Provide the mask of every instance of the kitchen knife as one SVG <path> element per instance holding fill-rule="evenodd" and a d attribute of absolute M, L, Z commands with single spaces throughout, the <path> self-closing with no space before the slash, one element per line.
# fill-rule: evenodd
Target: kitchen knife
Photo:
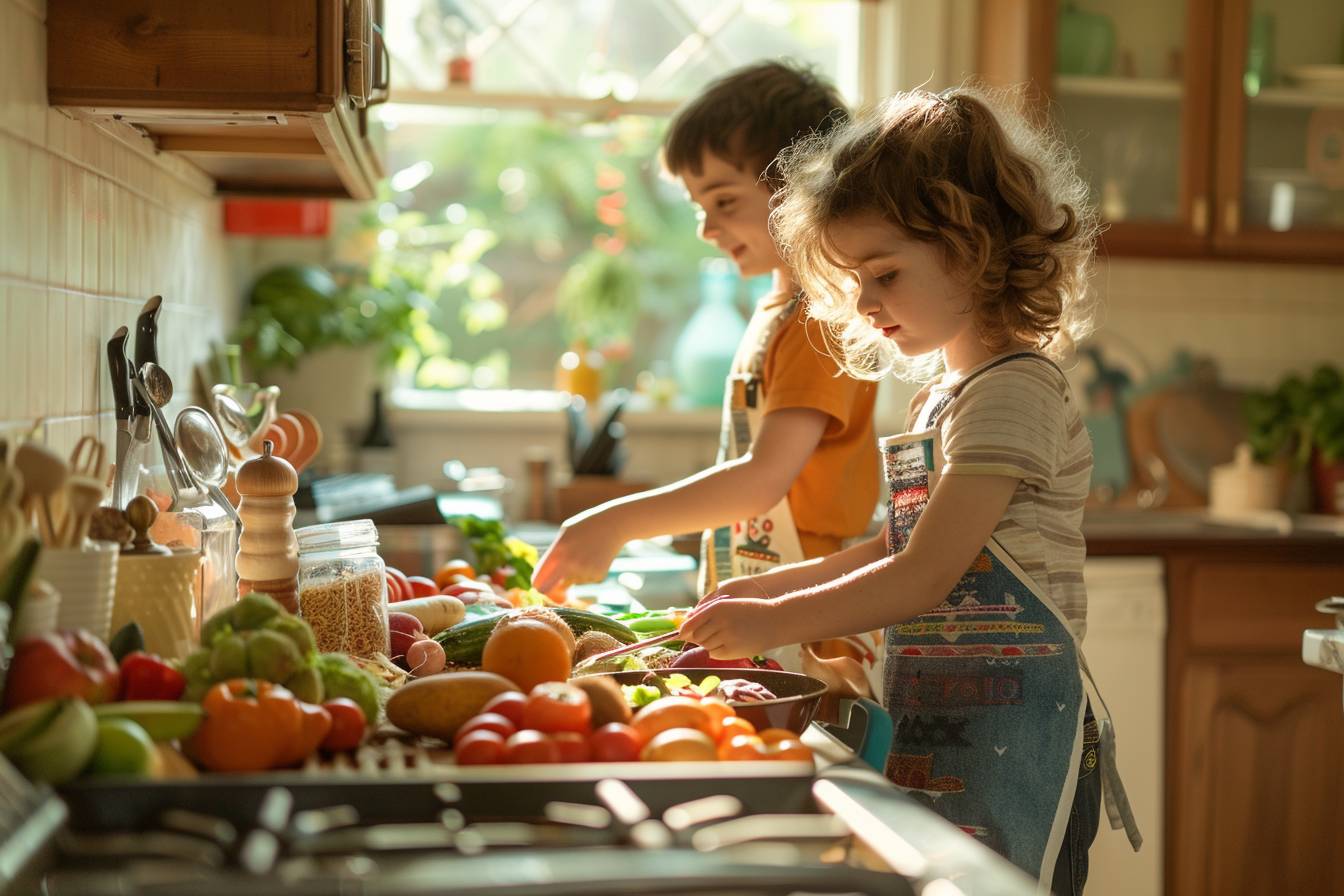
<path fill-rule="evenodd" d="M 603 467 L 608 463 L 616 442 L 624 435 L 623 428 L 615 425 L 629 397 L 627 390 L 618 390 L 612 394 L 613 404 L 600 427 L 596 431 L 573 468 L 575 474 L 603 475 L 605 471 Z"/>
<path fill-rule="evenodd" d="M 131 443 L 125 462 L 129 479 L 122 484 L 122 496 L 126 501 L 117 505 L 124 509 L 125 505 L 138 491 L 138 475 L 141 462 L 147 456 L 151 437 L 152 416 L 150 406 L 137 390 L 130 389 L 133 415 L 130 425 Z M 130 371 L 138 371 L 146 360 L 157 362 L 157 318 L 162 302 L 162 296 L 154 295 L 146 302 L 137 318 L 136 325 L 134 353 L 135 366 Z M 133 375 L 128 370 L 128 379 L 134 379 Z"/>
<path fill-rule="evenodd" d="M 126 344 L 129 334 L 128 327 L 122 326 L 115 331 L 106 348 L 116 419 L 116 440 L 115 469 L 112 496 L 113 506 L 122 510 L 138 488 L 138 470 L 132 470 L 126 465 L 135 460 L 131 455 L 132 439 L 131 431 L 132 403 L 128 362 L 126 356 Z"/>

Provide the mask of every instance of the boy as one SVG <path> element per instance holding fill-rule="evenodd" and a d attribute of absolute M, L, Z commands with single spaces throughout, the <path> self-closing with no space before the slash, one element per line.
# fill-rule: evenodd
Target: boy
<path fill-rule="evenodd" d="M 880 475 L 872 420 L 876 386 L 841 374 L 818 323 L 810 319 L 792 272 L 782 259 L 769 229 L 770 201 L 778 184 L 769 169 L 777 154 L 801 136 L 826 131 L 849 117 L 837 92 L 808 69 L 772 60 L 743 67 L 719 79 L 679 111 L 669 128 L 661 153 L 664 171 L 680 179 L 699 210 L 699 235 L 733 259 L 744 279 L 770 273 L 773 289 L 757 305 L 740 346 L 727 387 L 719 463 L 676 483 L 606 503 L 569 519 L 536 568 L 534 586 L 550 593 L 570 583 L 601 580 L 623 544 L 630 539 L 720 527 L 717 536 L 707 531 L 701 569 L 703 594 L 715 588 L 723 579 L 762 572 L 778 564 L 825 556 L 865 530 L 876 506 Z M 858 664 L 867 650 L 858 644 L 848 651 L 835 644 L 824 653 L 848 653 Z M 856 666 L 837 670 L 858 689 L 865 673 Z M 780 658 L 788 668 L 800 665 L 796 650 Z"/>

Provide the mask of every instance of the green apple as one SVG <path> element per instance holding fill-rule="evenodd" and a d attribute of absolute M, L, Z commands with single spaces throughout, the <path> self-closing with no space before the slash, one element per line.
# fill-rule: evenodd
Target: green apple
<path fill-rule="evenodd" d="M 97 743 L 86 773 L 97 776 L 112 775 L 147 776 L 152 771 L 155 754 L 153 741 L 142 726 L 128 718 L 104 718 L 97 723 Z"/>

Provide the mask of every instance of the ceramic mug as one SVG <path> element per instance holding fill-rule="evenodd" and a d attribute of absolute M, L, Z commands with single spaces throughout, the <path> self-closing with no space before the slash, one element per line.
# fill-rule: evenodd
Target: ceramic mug
<path fill-rule="evenodd" d="M 112 626 L 114 631 L 132 621 L 138 623 L 143 633 L 146 651 L 157 654 L 166 659 L 183 659 L 195 646 L 194 597 L 193 584 L 203 558 L 199 551 L 180 551 L 165 555 L 126 555 L 122 557 L 112 615 Z"/>
<path fill-rule="evenodd" d="M 113 597 L 117 583 L 119 563 L 119 547 L 112 542 L 88 542 L 84 548 L 44 548 L 38 556 L 36 576 L 49 584 L 60 596 L 55 628 L 63 631 L 84 629 L 104 641 L 109 637 Z"/>

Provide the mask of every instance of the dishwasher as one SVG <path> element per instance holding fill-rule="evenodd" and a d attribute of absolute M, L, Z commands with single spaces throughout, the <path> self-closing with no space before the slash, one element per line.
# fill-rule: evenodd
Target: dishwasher
<path fill-rule="evenodd" d="M 1163 799 L 1166 600 L 1163 561 L 1157 557 L 1104 557 L 1087 559 L 1084 570 L 1088 599 L 1088 624 L 1083 650 L 1096 682 L 1112 714 L 1118 741 L 1118 765 L 1144 840 L 1140 853 L 1134 853 L 1122 831 L 1111 830 L 1103 810 L 1099 831 L 1091 849 L 1087 896 L 1159 896 L 1163 891 Z"/>

